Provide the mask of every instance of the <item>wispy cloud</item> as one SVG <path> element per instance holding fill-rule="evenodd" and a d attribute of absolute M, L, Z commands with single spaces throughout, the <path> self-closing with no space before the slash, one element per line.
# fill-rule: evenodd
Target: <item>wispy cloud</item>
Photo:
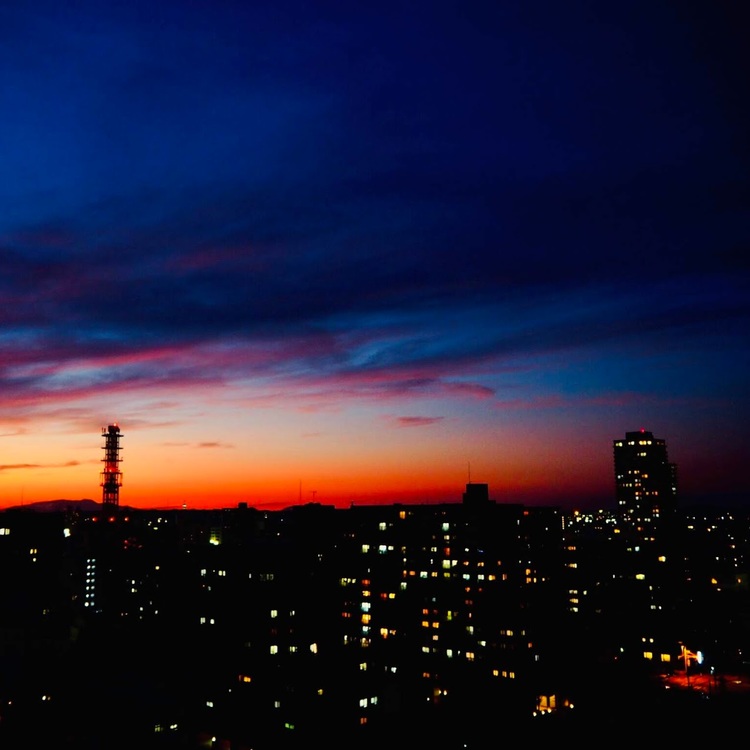
<path fill-rule="evenodd" d="M 438 423 L 444 419 L 444 417 L 405 416 L 396 417 L 390 419 L 400 427 L 420 427 L 429 426 Z"/>
<path fill-rule="evenodd" d="M 52 464 L 33 464 L 29 463 L 19 464 L 12 464 L 0 465 L 0 471 L 28 470 L 31 469 L 59 469 L 75 467 L 81 465 L 79 461 L 69 461 L 64 463 Z"/>

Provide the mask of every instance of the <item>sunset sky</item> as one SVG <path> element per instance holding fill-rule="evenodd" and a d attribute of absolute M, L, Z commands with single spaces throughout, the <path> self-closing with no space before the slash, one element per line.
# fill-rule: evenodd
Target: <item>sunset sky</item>
<path fill-rule="evenodd" d="M 459 501 L 467 481 L 487 482 L 494 501 L 574 507 L 614 507 L 612 441 L 642 427 L 666 440 L 684 501 L 750 502 L 749 429 L 750 67 L 740 4 L 656 0 L 621 3 L 543 0 L 354 2 L 145 0 L 58 2 L 9 0 L 0 11 L 0 507 L 53 499 L 101 499 L 102 427 L 117 422 L 122 430 L 122 504 L 138 507 L 278 507 L 303 501 L 330 504 Z"/>

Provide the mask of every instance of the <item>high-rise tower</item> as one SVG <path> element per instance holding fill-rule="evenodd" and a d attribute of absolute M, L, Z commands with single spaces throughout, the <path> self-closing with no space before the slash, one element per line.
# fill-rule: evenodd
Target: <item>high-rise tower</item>
<path fill-rule="evenodd" d="M 617 508 L 624 514 L 631 517 L 653 517 L 675 509 L 677 492 L 676 473 L 676 465 L 668 461 L 666 443 L 663 439 L 655 438 L 651 432 L 642 429 L 634 432 L 627 432 L 624 439 L 613 440 Z"/>
<path fill-rule="evenodd" d="M 119 427 L 115 422 L 102 429 L 102 436 L 106 439 L 103 448 L 105 456 L 103 460 L 105 469 L 101 472 L 101 486 L 103 488 L 102 501 L 104 509 L 119 507 L 119 489 L 122 484 L 122 474 L 119 469 L 120 457 L 120 446 L 119 441 L 121 436 Z"/>

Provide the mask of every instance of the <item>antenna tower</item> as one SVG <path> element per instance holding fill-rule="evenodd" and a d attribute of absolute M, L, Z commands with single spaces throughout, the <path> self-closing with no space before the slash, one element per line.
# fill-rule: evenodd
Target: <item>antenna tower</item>
<path fill-rule="evenodd" d="M 115 422 L 102 429 L 102 436 L 106 439 L 103 448 L 105 457 L 102 459 L 105 469 L 101 472 L 102 502 L 105 509 L 115 509 L 119 507 L 119 489 L 122 484 L 122 473 L 119 469 L 120 457 L 120 446 L 119 441 L 121 436 L 119 426 Z"/>

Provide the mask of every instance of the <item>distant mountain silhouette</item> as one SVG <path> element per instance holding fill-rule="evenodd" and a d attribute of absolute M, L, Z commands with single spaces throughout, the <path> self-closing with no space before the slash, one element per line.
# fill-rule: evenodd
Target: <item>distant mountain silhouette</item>
<path fill-rule="evenodd" d="M 88 499 L 75 500 L 61 499 L 35 502 L 22 505 L 11 506 L 3 510 L 20 510 L 36 512 L 58 512 L 70 509 L 74 509 L 86 511 L 96 511 L 101 507 L 101 503 Z"/>

